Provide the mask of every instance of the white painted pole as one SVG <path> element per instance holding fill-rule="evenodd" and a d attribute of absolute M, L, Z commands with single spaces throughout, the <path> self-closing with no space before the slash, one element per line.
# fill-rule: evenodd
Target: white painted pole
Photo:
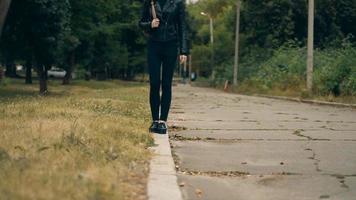
<path fill-rule="evenodd" d="M 214 82 L 215 79 L 215 73 L 216 75 L 215 68 L 214 53 L 214 30 L 213 19 L 210 15 L 209 17 L 210 21 L 210 39 L 212 51 L 211 59 L 212 67 L 212 77 L 211 77 Z"/>
<path fill-rule="evenodd" d="M 191 84 L 191 80 L 192 68 L 192 57 L 193 56 L 189 55 L 189 84 Z"/>
<path fill-rule="evenodd" d="M 210 15 L 209 17 L 210 21 L 210 40 L 212 44 L 214 43 L 214 39 L 213 24 L 213 19 Z"/>
<path fill-rule="evenodd" d="M 236 11 L 237 9 L 236 20 L 236 27 L 235 50 L 235 58 L 233 74 L 233 85 L 236 86 L 238 82 L 237 78 L 238 74 L 239 55 L 239 41 L 240 23 L 240 19 L 241 1 L 239 0 L 237 0 Z"/>
<path fill-rule="evenodd" d="M 307 88 L 309 92 L 311 92 L 313 87 L 313 67 L 314 61 L 313 63 L 314 55 L 314 0 L 309 0 L 309 5 L 308 24 L 308 43 L 307 62 Z"/>

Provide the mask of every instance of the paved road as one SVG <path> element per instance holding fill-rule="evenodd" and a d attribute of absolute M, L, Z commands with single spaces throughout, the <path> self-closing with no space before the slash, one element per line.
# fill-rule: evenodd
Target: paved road
<path fill-rule="evenodd" d="M 321 199 L 344 200 L 356 200 L 356 111 L 349 108 L 338 108 L 263 98 L 229 94 L 215 90 L 179 85 L 174 88 L 174 97 L 171 118 L 178 131 L 171 132 L 171 141 L 178 171 L 178 178 L 184 198 L 188 200 L 202 199 L 207 200 L 314 200 Z"/>

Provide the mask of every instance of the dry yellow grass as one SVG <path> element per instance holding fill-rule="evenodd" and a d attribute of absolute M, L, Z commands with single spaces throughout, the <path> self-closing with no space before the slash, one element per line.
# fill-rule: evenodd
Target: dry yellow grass
<path fill-rule="evenodd" d="M 122 199 L 128 199 L 133 200 L 146 199 L 146 185 L 150 155 L 147 147 L 151 145 L 153 140 L 147 132 L 149 120 L 147 89 L 145 85 L 115 81 L 111 82 L 76 82 L 71 86 L 62 86 L 58 83 L 52 82 L 49 87 L 51 92 L 47 97 L 41 97 L 37 95 L 37 85 L 28 86 L 11 79 L 9 84 L 0 87 L 0 199 Z"/>

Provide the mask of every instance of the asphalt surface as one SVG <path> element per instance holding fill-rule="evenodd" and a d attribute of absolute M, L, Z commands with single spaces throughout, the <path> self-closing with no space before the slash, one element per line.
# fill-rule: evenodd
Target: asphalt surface
<path fill-rule="evenodd" d="M 201 199 L 208 200 L 313 200 L 322 199 L 345 200 L 356 200 L 356 109 L 314 105 L 281 100 L 224 93 L 213 89 L 192 87 L 184 85 L 178 85 L 174 90 L 174 96 L 171 115 L 172 126 L 176 130 L 170 132 L 170 140 L 178 174 L 178 180 L 184 199 L 189 200 Z"/>

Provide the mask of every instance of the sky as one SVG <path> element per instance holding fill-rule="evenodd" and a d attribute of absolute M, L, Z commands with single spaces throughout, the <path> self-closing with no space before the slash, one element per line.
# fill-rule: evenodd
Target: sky
<path fill-rule="evenodd" d="M 187 0 L 188 3 L 194 3 L 198 1 L 199 0 Z"/>

